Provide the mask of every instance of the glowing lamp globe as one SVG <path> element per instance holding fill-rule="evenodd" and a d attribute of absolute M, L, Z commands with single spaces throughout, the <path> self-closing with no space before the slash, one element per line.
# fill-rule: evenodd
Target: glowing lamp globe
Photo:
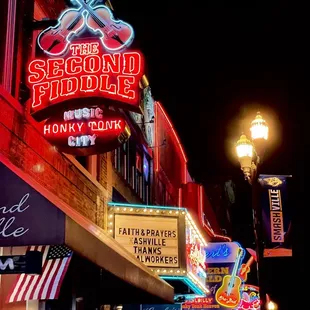
<path fill-rule="evenodd" d="M 260 139 L 268 140 L 268 135 L 269 129 L 266 122 L 262 117 L 260 113 L 258 112 L 254 120 L 252 121 L 250 131 L 251 129 L 251 136 L 253 140 Z"/>
<path fill-rule="evenodd" d="M 251 167 L 253 155 L 254 148 L 252 143 L 245 135 L 241 135 L 240 139 L 238 140 L 236 144 L 236 148 L 237 156 L 238 156 L 241 167 L 241 168 L 246 176 L 249 176 L 251 172 Z"/>
<path fill-rule="evenodd" d="M 266 122 L 262 117 L 260 113 L 258 112 L 254 120 L 252 121 L 250 130 L 251 132 L 251 137 L 253 141 L 257 155 L 261 157 L 264 153 L 266 146 L 266 142 L 268 138 L 269 130 L 269 129 Z"/>
<path fill-rule="evenodd" d="M 277 304 L 272 301 L 269 301 L 267 305 L 267 309 L 270 310 L 277 310 L 278 309 Z"/>

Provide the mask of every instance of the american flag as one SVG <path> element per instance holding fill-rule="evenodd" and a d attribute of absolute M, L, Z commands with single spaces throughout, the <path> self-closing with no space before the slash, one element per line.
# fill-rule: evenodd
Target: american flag
<path fill-rule="evenodd" d="M 40 251 L 43 253 L 42 266 L 42 275 L 30 275 L 22 274 L 17 277 L 17 281 L 13 286 L 11 292 L 6 299 L 8 303 L 31 300 L 36 300 L 57 299 L 59 294 L 60 288 L 69 265 L 73 252 L 67 247 L 63 245 L 57 246 L 32 246 L 27 249 L 31 251 Z"/>

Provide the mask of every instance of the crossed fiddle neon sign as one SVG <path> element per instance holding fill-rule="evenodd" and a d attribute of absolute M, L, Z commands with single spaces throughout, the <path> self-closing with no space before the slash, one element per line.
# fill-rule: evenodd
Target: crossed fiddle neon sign
<path fill-rule="evenodd" d="M 37 42 L 40 48 L 47 54 L 53 56 L 63 55 L 67 50 L 70 43 L 74 36 L 78 36 L 86 27 L 98 35 L 103 46 L 108 51 L 119 51 L 127 47 L 132 43 L 134 36 L 134 32 L 132 26 L 121 20 L 115 20 L 111 11 L 106 5 L 94 5 L 98 0 L 74 0 L 79 4 L 79 8 L 71 8 L 64 11 L 59 17 L 57 25 L 46 29 L 41 32 L 37 38 Z"/>

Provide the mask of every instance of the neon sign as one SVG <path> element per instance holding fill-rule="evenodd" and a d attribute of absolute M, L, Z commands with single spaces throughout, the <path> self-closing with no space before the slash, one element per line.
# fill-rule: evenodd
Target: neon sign
<path fill-rule="evenodd" d="M 217 303 L 224 307 L 228 308 L 235 309 L 241 300 L 241 296 L 240 292 L 242 283 L 242 280 L 237 275 L 239 267 L 241 261 L 244 256 L 243 249 L 239 248 L 234 266 L 231 275 L 225 275 L 223 279 L 222 284 L 217 290 L 215 296 Z"/>
<path fill-rule="evenodd" d="M 234 263 L 236 258 L 237 253 L 240 246 L 237 242 L 216 242 L 212 243 L 209 243 L 208 247 L 206 247 L 206 260 L 208 264 L 213 263 L 230 263 L 228 262 Z"/>
<path fill-rule="evenodd" d="M 27 83 L 31 91 L 30 112 L 38 122 L 58 113 L 60 104 L 67 109 L 66 105 L 78 107 L 77 100 L 93 97 L 95 99 L 105 97 L 108 105 L 118 105 L 129 110 L 139 112 L 140 94 L 139 83 L 144 73 L 144 62 L 142 54 L 138 51 L 126 50 L 133 41 L 134 33 L 130 25 L 121 20 L 115 20 L 110 9 L 103 5 L 93 6 L 94 0 L 86 1 L 78 0 L 79 8 L 70 8 L 62 13 L 56 26 L 47 28 L 40 33 L 37 39 L 37 44 L 45 56 L 36 58 L 28 64 Z"/>
<path fill-rule="evenodd" d="M 90 97 L 104 97 L 125 102 L 135 107 L 139 104 L 139 81 L 143 72 L 142 55 L 138 52 L 130 52 L 110 54 L 105 54 L 100 51 L 98 42 L 71 44 L 66 58 L 61 57 L 50 59 L 36 59 L 30 62 L 28 69 L 28 85 L 30 86 L 32 95 L 31 106 L 31 113 L 37 120 L 41 120 L 45 118 L 45 114 L 39 113 L 48 107 L 50 114 L 52 106 L 59 108 L 56 104 L 66 100 Z"/>
<path fill-rule="evenodd" d="M 260 305 L 259 288 L 255 286 L 251 285 L 244 285 L 244 287 L 242 289 L 242 295 L 241 300 L 236 310 L 258 310 L 260 309 Z"/>
<path fill-rule="evenodd" d="M 224 258 L 229 256 L 231 252 L 230 251 L 229 247 L 225 244 L 221 244 L 216 248 L 210 251 L 209 252 L 207 248 L 206 251 L 206 257 L 209 258 L 209 257 L 216 258 Z"/>
<path fill-rule="evenodd" d="M 206 276 L 206 257 L 205 248 L 199 239 L 192 226 L 189 224 L 186 228 L 186 253 L 187 269 L 188 273 L 194 275 L 197 279 L 201 283 L 205 286 L 207 274 Z"/>
<path fill-rule="evenodd" d="M 134 33 L 133 28 L 127 23 L 121 20 L 115 20 L 111 11 L 107 6 L 101 5 L 93 7 L 92 5 L 96 0 L 87 1 L 81 0 L 74 0 L 81 6 L 78 8 L 71 8 L 64 11 L 59 17 L 57 25 L 53 27 L 50 27 L 40 33 L 37 39 L 38 45 L 46 54 L 54 56 L 65 53 L 74 36 L 78 36 L 84 30 L 85 26 L 100 35 L 100 40 L 104 48 L 109 51 L 117 51 L 129 46 L 133 42 Z"/>
<path fill-rule="evenodd" d="M 108 151 L 115 148 L 120 144 L 125 142 L 130 137 L 130 130 L 126 122 L 121 116 L 121 115 L 113 111 L 96 107 L 84 108 L 64 111 L 62 121 L 60 117 L 53 117 L 47 120 L 43 127 L 43 134 L 45 138 L 61 150 L 67 153 L 78 155 L 89 155 L 104 151 Z"/>

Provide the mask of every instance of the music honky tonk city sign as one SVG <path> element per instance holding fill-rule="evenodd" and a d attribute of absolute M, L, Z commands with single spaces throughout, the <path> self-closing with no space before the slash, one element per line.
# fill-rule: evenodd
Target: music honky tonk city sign
<path fill-rule="evenodd" d="M 96 0 L 75 0 L 77 7 L 67 9 L 60 15 L 57 25 L 41 31 L 37 38 L 37 44 L 43 56 L 31 60 L 28 66 L 28 75 L 27 82 L 31 91 L 30 106 L 31 114 L 37 121 L 41 121 L 55 114 L 60 108 L 65 106 L 70 109 L 80 107 L 76 99 L 87 98 L 104 97 L 109 101 L 109 105 L 121 104 L 122 108 L 138 112 L 139 106 L 139 82 L 143 74 L 144 68 L 143 57 L 140 52 L 128 49 L 134 38 L 133 28 L 126 22 L 114 19 L 111 9 L 103 5 L 95 5 Z"/>

